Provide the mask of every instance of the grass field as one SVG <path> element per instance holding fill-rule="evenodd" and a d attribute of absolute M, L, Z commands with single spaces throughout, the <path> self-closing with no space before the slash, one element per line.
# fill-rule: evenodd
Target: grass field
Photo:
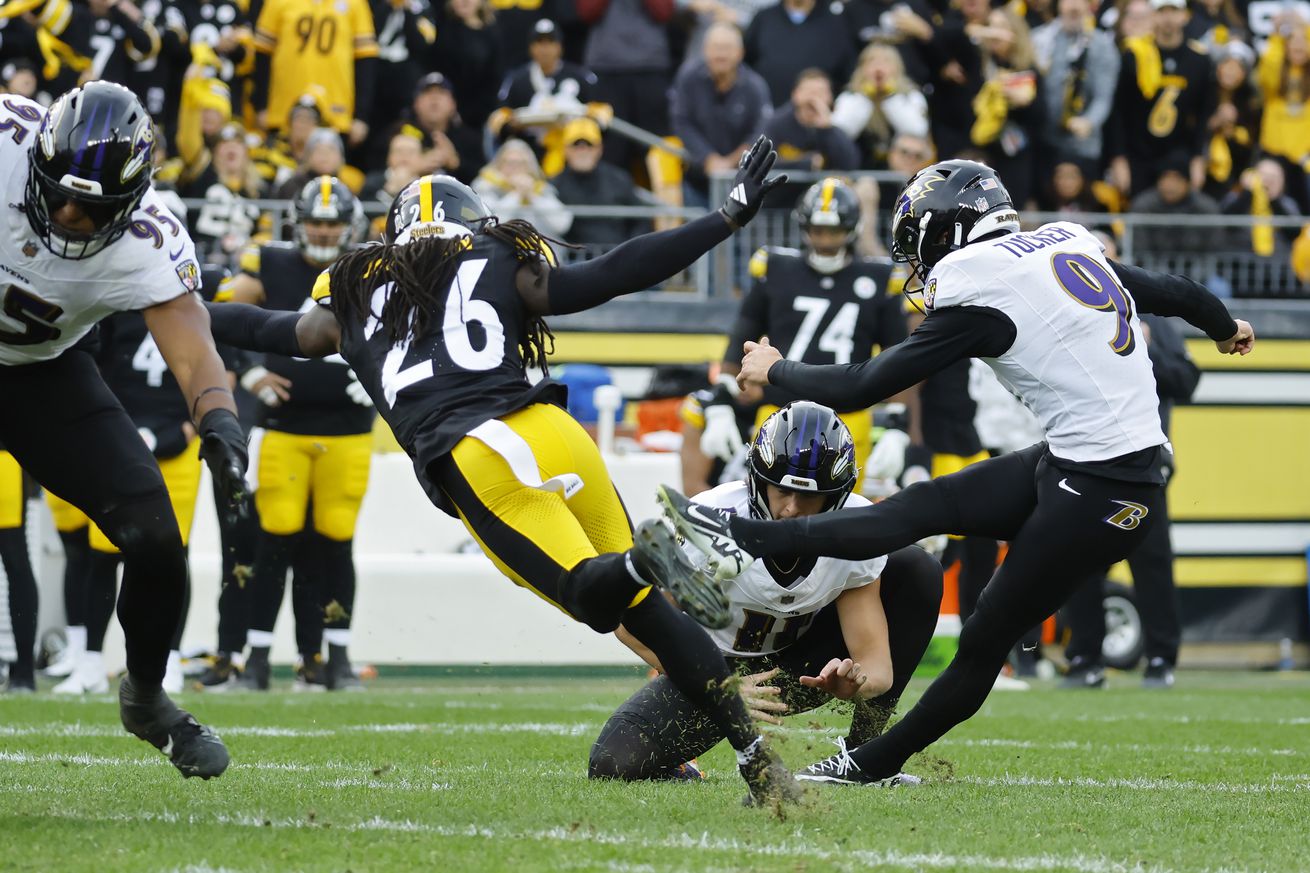
<path fill-rule="evenodd" d="M 1182 674 L 1177 689 L 1163 693 L 1138 690 L 1135 677 L 1121 675 L 1106 692 L 1059 692 L 1045 685 L 1026 693 L 994 693 L 982 712 L 907 767 L 929 779 L 923 787 L 892 790 L 816 789 L 783 820 L 739 804 L 744 792 L 725 744 L 701 760 L 710 777 L 698 784 L 590 784 L 585 778 L 586 751 L 608 713 L 640 679 L 499 676 L 489 671 L 484 677 L 383 679 L 366 694 L 185 695 L 184 703 L 217 728 L 230 747 L 235 764 L 219 781 L 184 780 L 154 750 L 120 732 L 114 699 L 0 698 L 0 871 L 288 870 L 337 871 L 588 871 L 1069 870 L 1310 870 L 1310 678 L 1305 674 Z M 842 723 L 839 713 L 797 716 L 777 740 L 787 762 L 798 766 L 827 755 Z"/>

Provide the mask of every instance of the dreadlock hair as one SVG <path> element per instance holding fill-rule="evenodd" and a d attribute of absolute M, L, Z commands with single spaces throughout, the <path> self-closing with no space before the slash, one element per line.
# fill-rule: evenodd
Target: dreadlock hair
<path fill-rule="evenodd" d="M 473 237 L 463 236 L 451 238 L 431 237 L 414 240 L 406 244 L 376 243 L 344 254 L 330 267 L 331 306 L 341 323 L 361 323 L 374 316 L 392 347 L 407 338 L 424 336 L 435 316 L 438 323 L 445 304 L 444 291 L 455 277 L 460 254 L 472 246 Z M 557 242 L 541 235 L 529 222 L 517 219 L 501 223 L 492 217 L 475 230 L 475 236 L 486 235 L 511 245 L 517 259 L 536 271 L 547 268 L 542 258 L 553 260 L 549 243 Z M 542 317 L 530 316 L 518 348 L 524 364 L 548 372 L 547 356 L 554 353 L 554 335 Z M 379 312 L 373 311 L 373 293 L 386 282 L 393 285 Z"/>

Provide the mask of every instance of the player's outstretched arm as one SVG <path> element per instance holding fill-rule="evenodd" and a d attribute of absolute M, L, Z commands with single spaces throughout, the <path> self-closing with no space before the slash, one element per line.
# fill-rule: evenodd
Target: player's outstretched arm
<path fill-rule="evenodd" d="M 1109 261 L 1119 280 L 1127 287 L 1143 313 L 1180 317 L 1207 334 L 1216 344 L 1221 353 L 1246 355 L 1253 349 L 1255 337 L 1250 324 L 1233 318 L 1222 301 L 1201 284 L 1184 276 L 1166 274 Z"/>
<path fill-rule="evenodd" d="M 213 337 L 219 342 L 245 350 L 306 358 L 325 357 L 338 351 L 340 340 L 340 325 L 330 310 L 323 306 L 316 306 L 305 313 L 267 310 L 252 305 L 232 303 L 205 303 L 205 307 L 209 312 Z"/>
<path fill-rule="evenodd" d="M 904 341 L 861 363 L 841 365 L 810 365 L 783 359 L 781 352 L 767 343 L 767 338 L 761 343 L 748 342 L 738 381 L 743 390 L 773 384 L 803 398 L 815 401 L 842 411 L 858 410 L 882 401 L 916 384 L 958 360 L 971 357 L 998 357 L 1014 343 L 1016 332 L 1013 322 L 997 310 L 985 307 L 955 306 L 936 310 Z"/>
<path fill-rule="evenodd" d="M 646 234 L 632 239 L 596 259 L 548 270 L 537 264 L 526 265 L 518 272 L 518 290 L 531 311 L 539 315 L 565 314 L 587 310 L 619 296 L 648 288 L 681 272 L 753 218 L 772 189 L 786 181 L 786 175 L 768 176 L 777 156 L 769 139 L 761 136 L 743 156 L 727 200 L 719 210 L 674 229 Z"/>

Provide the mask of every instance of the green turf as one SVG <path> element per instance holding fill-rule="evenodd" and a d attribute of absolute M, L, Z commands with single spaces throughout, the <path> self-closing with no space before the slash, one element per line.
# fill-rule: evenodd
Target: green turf
<path fill-rule="evenodd" d="M 349 871 L 583 871 L 1074 870 L 1310 870 L 1310 680 L 1303 674 L 1183 674 L 1173 692 L 1144 692 L 1125 674 L 1106 692 L 993 693 L 984 710 L 908 767 L 931 778 L 924 787 L 894 790 L 817 789 L 783 820 L 739 804 L 744 791 L 726 746 L 702 759 L 710 778 L 699 784 L 597 784 L 585 780 L 586 751 L 608 712 L 634 688 L 633 679 L 572 677 L 393 678 L 374 685 L 368 694 L 186 695 L 184 702 L 225 737 L 234 757 L 233 769 L 216 781 L 183 780 L 155 751 L 120 732 L 113 699 L 0 698 L 0 871 L 278 870 Z M 826 711 L 794 718 L 777 743 L 787 762 L 800 766 L 828 753 L 842 717 Z"/>

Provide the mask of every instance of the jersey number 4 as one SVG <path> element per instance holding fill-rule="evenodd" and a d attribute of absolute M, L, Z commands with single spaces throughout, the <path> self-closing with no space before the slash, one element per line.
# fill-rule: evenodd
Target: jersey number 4
<path fill-rule="evenodd" d="M 444 307 L 442 329 L 443 345 L 452 363 L 465 370 L 482 371 L 494 369 L 503 361 L 505 350 L 504 328 L 494 307 L 487 301 L 473 299 L 472 294 L 487 263 L 486 258 L 462 262 L 450 287 Z M 387 404 L 393 407 L 399 392 L 434 375 L 434 364 L 430 358 L 406 367 L 402 366 L 410 350 L 411 336 L 389 349 L 382 368 L 381 379 Z M 483 347 L 475 349 L 469 327 L 474 324 L 480 325 L 484 338 Z M 380 312 L 391 287 L 389 283 L 374 293 L 383 299 L 373 301 L 373 311 Z M 365 327 L 365 338 L 371 337 L 379 325 L 374 317 Z"/>
<path fill-rule="evenodd" d="M 833 364 L 850 364 L 852 355 L 854 334 L 860 306 L 853 302 L 845 302 L 819 337 L 817 348 L 833 355 Z M 799 296 L 793 299 L 793 310 L 805 313 L 792 345 L 786 352 L 787 359 L 799 361 L 804 359 L 815 334 L 832 304 L 831 300 L 819 297 Z"/>
<path fill-rule="evenodd" d="M 1117 319 L 1115 334 L 1109 344 L 1114 353 L 1121 356 L 1132 355 L 1136 342 L 1130 323 L 1133 312 L 1132 301 L 1110 270 L 1096 259 L 1082 253 L 1058 253 L 1052 259 L 1052 267 L 1058 282 L 1071 297 L 1081 305 L 1099 311 L 1113 312 Z"/>

